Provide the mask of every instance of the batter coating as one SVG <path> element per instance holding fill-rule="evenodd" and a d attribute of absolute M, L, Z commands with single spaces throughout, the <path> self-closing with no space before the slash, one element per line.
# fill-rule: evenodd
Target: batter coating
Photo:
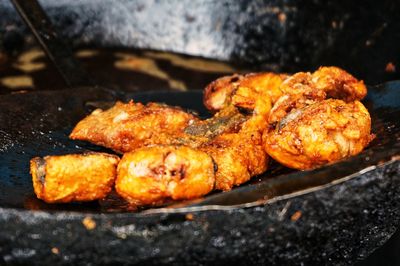
<path fill-rule="evenodd" d="M 73 154 L 58 156 L 47 156 L 43 158 L 37 157 L 30 160 L 30 170 L 32 177 L 34 191 L 38 198 L 50 203 L 63 203 L 75 201 L 90 201 L 104 198 L 111 190 L 116 176 L 116 170 L 119 160 L 118 156 L 102 153 L 89 152 L 82 154 Z"/>
<path fill-rule="evenodd" d="M 221 135 L 211 141 L 200 147 L 200 149 L 210 155 L 214 160 L 218 167 L 215 176 L 216 182 L 215 188 L 219 190 L 228 190 L 249 180 L 250 178 L 267 170 L 268 157 L 262 144 L 262 135 L 259 131 L 247 132 L 242 131 L 238 133 L 229 133 Z"/>
<path fill-rule="evenodd" d="M 116 181 L 116 192 L 133 205 L 149 205 L 163 202 L 166 198 L 171 198 L 175 200 L 190 199 L 196 198 L 204 195 L 208 193 L 214 188 L 215 176 L 215 166 L 211 157 L 207 153 L 184 146 L 165 146 L 160 146 L 146 147 L 124 154 L 118 166 L 118 175 Z"/>
<path fill-rule="evenodd" d="M 186 112 L 179 108 L 155 103 L 144 104 L 131 102 L 125 104 L 121 102 L 117 102 L 112 108 L 104 111 L 100 109 L 95 110 L 88 116 L 78 123 L 70 135 L 71 139 L 85 140 L 111 149 L 119 153 L 127 152 L 142 147 L 151 145 L 175 143 L 177 138 L 179 138 L 183 133 L 184 128 L 199 119 L 195 116 Z"/>
<path fill-rule="evenodd" d="M 248 181 L 252 177 L 266 171 L 268 167 L 268 156 L 263 146 L 262 135 L 268 126 L 266 117 L 272 107 L 268 97 L 264 100 L 257 100 L 255 107 L 251 115 L 246 115 L 246 120 L 242 121 L 239 128 L 234 132 L 229 132 L 219 135 L 200 146 L 200 149 L 211 155 L 218 167 L 216 174 L 216 183 L 215 188 L 219 190 L 229 190 L 236 186 Z"/>
<path fill-rule="evenodd" d="M 281 119 L 289 112 L 293 109 L 300 108 L 328 98 L 340 99 L 349 102 L 363 99 L 367 93 L 367 89 L 363 82 L 358 80 L 345 71 L 337 67 L 321 67 L 313 73 L 305 72 L 299 72 L 289 77 L 281 84 L 280 88 L 282 92 L 282 96 L 275 102 L 268 119 L 271 124 L 277 123 Z"/>
<path fill-rule="evenodd" d="M 371 119 L 367 110 L 360 101 L 356 101 L 347 103 L 341 100 L 329 99 L 298 109 L 294 109 L 281 119 L 274 130 L 266 131 L 264 136 L 265 148 L 268 154 L 280 163 L 288 167 L 298 169 L 309 169 L 318 167 L 328 163 L 337 161 L 343 158 L 358 154 L 374 137 L 370 134 L 371 124 Z"/>
<path fill-rule="evenodd" d="M 264 72 L 260 73 L 251 73 L 243 75 L 236 74 L 229 76 L 222 77 L 212 82 L 205 88 L 204 93 L 203 102 L 207 109 L 214 112 L 218 111 L 231 105 L 252 110 L 255 108 L 257 100 L 268 98 L 273 104 L 282 94 L 280 87 L 281 83 L 287 78 L 287 74 L 279 74 L 268 72 Z"/>

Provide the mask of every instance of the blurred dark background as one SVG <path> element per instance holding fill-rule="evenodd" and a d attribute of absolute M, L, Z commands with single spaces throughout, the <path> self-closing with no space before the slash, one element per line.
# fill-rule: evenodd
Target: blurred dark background
<path fill-rule="evenodd" d="M 342 67 L 370 85 L 400 79 L 400 1 L 381 0 L 351 1 L 296 0 L 246 1 L 211 0 L 205 1 L 177 0 L 164 1 L 150 0 L 113 0 L 60 1 L 42 0 L 41 3 L 58 30 L 77 51 L 77 55 L 99 82 L 119 90 L 164 89 L 200 89 L 210 81 L 221 75 L 238 71 L 267 70 L 285 72 L 307 71 L 316 69 L 319 65 L 334 65 Z M 61 79 L 37 47 L 34 39 L 7 0 L 0 0 L 0 94 L 22 92 L 41 89 L 57 89 L 63 87 Z M 398 231 L 386 244 L 378 248 L 371 256 L 356 265 L 400 265 L 400 235 Z M 110 70 L 109 65 L 115 66 L 114 70 Z M 225 61 L 220 63 L 212 60 Z M 127 68 L 133 70 L 128 73 Z"/>

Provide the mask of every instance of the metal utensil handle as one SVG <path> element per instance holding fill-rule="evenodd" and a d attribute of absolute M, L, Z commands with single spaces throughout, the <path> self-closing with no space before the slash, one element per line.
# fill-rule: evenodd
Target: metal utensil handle
<path fill-rule="evenodd" d="M 23 20 L 30 29 L 40 44 L 47 55 L 63 78 L 68 87 L 74 87 L 94 85 L 88 74 L 83 68 L 79 62 L 75 59 L 71 50 L 60 38 L 59 34 L 54 29 L 49 19 L 37 0 L 11 0 L 16 9 Z"/>

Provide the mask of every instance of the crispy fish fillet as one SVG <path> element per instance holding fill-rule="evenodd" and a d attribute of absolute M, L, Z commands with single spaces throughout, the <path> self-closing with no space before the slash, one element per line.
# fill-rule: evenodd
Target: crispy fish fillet
<path fill-rule="evenodd" d="M 157 145 L 186 145 L 192 147 L 197 147 L 208 141 L 218 135 L 230 132 L 237 132 L 243 122 L 247 120 L 249 116 L 239 112 L 237 108 L 233 106 L 223 109 L 211 118 L 204 120 L 200 120 L 195 116 L 180 109 L 175 107 L 153 103 L 143 106 L 142 104 L 130 102 L 126 104 L 118 102 L 108 110 L 103 111 L 98 109 L 78 123 L 70 135 L 70 138 L 75 139 L 83 140 L 112 149 L 117 152 L 122 153 L 129 152 L 141 147 Z"/>
<path fill-rule="evenodd" d="M 261 174 L 267 170 L 269 158 L 264 148 L 262 136 L 268 125 L 266 117 L 271 109 L 271 104 L 268 98 L 263 101 L 257 100 L 256 105 L 251 115 L 248 115 L 244 121 L 242 120 L 239 128 L 234 132 L 228 132 L 217 136 L 199 147 L 203 151 L 212 156 L 217 166 L 215 188 L 219 190 L 229 190 L 236 186 L 248 181 L 253 176 Z"/>
<path fill-rule="evenodd" d="M 268 98 L 273 104 L 282 94 L 280 87 L 281 83 L 287 78 L 287 74 L 277 74 L 269 72 L 265 72 L 263 73 L 251 73 L 243 75 L 236 74 L 229 76 L 222 77 L 212 82 L 205 88 L 203 102 L 207 109 L 214 112 L 221 110 L 231 105 L 252 110 L 255 108 L 257 99 Z"/>
<path fill-rule="evenodd" d="M 215 176 L 215 188 L 219 190 L 229 190 L 233 187 L 241 184 L 247 181 L 252 177 L 266 171 L 268 163 L 268 157 L 264 149 L 262 142 L 262 134 L 257 131 L 251 133 L 243 131 L 239 133 L 229 133 L 221 135 L 200 147 L 200 149 L 211 156 L 218 167 Z"/>
<path fill-rule="evenodd" d="M 280 163 L 288 167 L 298 169 L 310 169 L 360 153 L 363 149 L 373 138 L 370 132 L 371 126 L 371 119 L 367 110 L 360 101 L 356 101 L 347 103 L 341 100 L 333 99 L 328 99 L 297 109 L 293 109 L 283 118 L 278 123 L 275 130 L 267 131 L 264 136 L 265 144 L 265 148 L 268 154 Z"/>
<path fill-rule="evenodd" d="M 343 101 L 350 102 L 357 100 L 362 100 L 366 96 L 367 92 L 367 88 L 362 80 L 358 80 L 350 74 L 344 70 L 337 67 L 321 67 L 316 71 L 312 75 L 312 81 L 317 89 L 324 90 L 329 98 L 342 99 Z"/>
<path fill-rule="evenodd" d="M 207 154 L 201 151 L 184 146 L 155 146 L 151 147 L 146 147 L 124 154 L 118 166 L 118 176 L 116 180 L 116 192 L 133 205 L 149 205 L 159 203 L 168 198 L 176 200 L 197 198 L 208 193 L 214 188 L 215 176 L 215 167 L 212 158 Z"/>
<path fill-rule="evenodd" d="M 74 201 L 89 201 L 103 198 L 111 191 L 116 175 L 116 170 L 119 160 L 118 156 L 102 153 L 88 152 L 90 153 L 65 155 L 59 156 L 47 156 L 43 158 L 37 157 L 30 160 L 30 170 L 34 187 L 34 191 L 38 198 L 50 203 L 64 203 Z"/>
<path fill-rule="evenodd" d="M 330 98 L 342 99 L 347 102 L 363 99 L 366 96 L 367 92 L 366 86 L 362 80 L 358 80 L 346 71 L 340 68 L 331 66 L 327 67 L 321 67 L 313 73 L 307 72 L 299 72 L 289 77 L 281 84 L 280 88 L 283 94 L 303 94 L 310 88 L 314 88 L 322 91 Z"/>
<path fill-rule="evenodd" d="M 78 123 L 70 135 L 70 139 L 83 140 L 88 141 L 111 149 L 119 153 L 127 152 L 145 146 L 161 144 L 170 144 L 175 142 L 183 132 L 186 127 L 199 119 L 197 117 L 178 108 L 155 103 L 150 103 L 146 105 L 132 101 L 126 104 L 118 102 L 111 108 L 105 111 L 98 109 L 94 111 L 88 116 Z"/>
<path fill-rule="evenodd" d="M 321 67 L 313 73 L 305 72 L 299 72 L 289 77 L 281 83 L 280 90 L 282 91 L 282 95 L 275 102 L 268 119 L 271 124 L 277 123 L 281 119 L 289 112 L 293 109 L 300 108 L 328 98 L 340 99 L 349 102 L 363 99 L 367 93 L 367 89 L 363 82 L 363 81 L 358 80 L 345 71 L 337 67 Z"/>
<path fill-rule="evenodd" d="M 370 133 L 371 125 L 370 115 L 365 107 L 358 101 L 365 97 L 367 90 L 363 82 L 358 80 L 342 69 L 335 67 L 321 67 L 313 73 L 299 72 L 288 78 L 281 84 L 280 88 L 283 94 L 276 102 L 269 113 L 268 120 L 269 125 L 264 137 L 266 150 L 269 155 L 279 162 L 289 167 L 299 169 L 308 169 L 317 167 L 329 162 L 333 162 L 358 153 L 370 142 L 373 137 Z M 336 98 L 341 100 L 334 100 L 328 98 Z"/>

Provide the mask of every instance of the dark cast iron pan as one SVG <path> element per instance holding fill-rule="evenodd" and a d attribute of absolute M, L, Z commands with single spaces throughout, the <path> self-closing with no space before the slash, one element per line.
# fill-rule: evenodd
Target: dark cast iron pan
<path fill-rule="evenodd" d="M 199 265 L 207 263 L 274 264 L 350 264 L 359 259 L 364 258 L 392 235 L 399 221 L 400 183 L 399 173 L 400 133 L 400 82 L 392 82 L 369 88 L 369 93 L 365 103 L 371 113 L 373 121 L 373 132 L 377 134 L 376 140 L 361 154 L 315 170 L 302 172 L 271 166 L 272 170 L 229 192 L 213 194 L 192 202 L 172 203 L 165 207 L 132 212 L 127 212 L 112 199 L 101 202 L 78 204 L 47 205 L 35 198 L 29 173 L 29 161 L 31 157 L 103 149 L 86 143 L 69 140 L 68 135 L 75 124 L 95 107 L 107 105 L 117 100 L 156 101 L 196 110 L 202 115 L 207 115 L 201 102 L 201 92 L 196 91 L 179 93 L 157 92 L 117 94 L 109 90 L 95 86 L 75 87 L 88 77 L 84 74 L 77 80 L 69 84 L 71 88 L 57 91 L 45 91 L 1 96 L 0 101 L 0 257 L 2 264 L 98 264 L 179 264 Z M 64 78 L 68 80 L 68 71 Z M 24 1 L 13 1 L 20 4 Z"/>

